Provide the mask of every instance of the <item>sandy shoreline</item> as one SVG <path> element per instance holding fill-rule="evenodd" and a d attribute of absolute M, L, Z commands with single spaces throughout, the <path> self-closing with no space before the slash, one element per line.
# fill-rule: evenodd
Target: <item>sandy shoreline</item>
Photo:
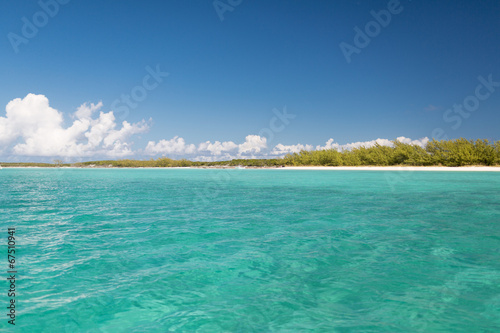
<path fill-rule="evenodd" d="M 461 167 L 414 166 L 362 166 L 354 167 L 318 166 L 290 167 L 251 167 L 241 168 L 241 169 L 252 170 L 262 169 L 263 170 L 317 170 L 340 171 L 457 171 L 461 172 L 465 171 L 470 172 L 500 172 L 500 167 L 475 166 Z M 3 169 L 75 169 L 91 169 L 95 170 L 112 169 L 144 169 L 153 170 L 176 169 L 196 169 L 217 170 L 240 169 L 236 167 L 169 167 L 165 168 L 151 167 L 63 167 L 59 168 L 55 167 L 19 167 L 3 167 Z"/>
<path fill-rule="evenodd" d="M 290 167 L 280 168 L 283 170 L 341 170 L 355 171 L 353 170 L 362 171 L 428 171 L 474 171 L 485 172 L 483 171 L 492 172 L 500 172 L 500 167 L 475 166 L 465 167 L 447 167 L 425 166 L 420 167 L 418 166 L 407 166 L 409 167 L 401 166 L 361 166 L 357 167 Z"/>

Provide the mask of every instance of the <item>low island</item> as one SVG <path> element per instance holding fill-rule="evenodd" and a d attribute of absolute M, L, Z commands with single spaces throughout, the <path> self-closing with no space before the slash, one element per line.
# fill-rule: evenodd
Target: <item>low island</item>
<path fill-rule="evenodd" d="M 453 140 L 431 140 L 424 148 L 418 145 L 408 144 L 394 140 L 392 146 L 375 145 L 371 147 L 362 147 L 339 151 L 334 149 L 309 151 L 304 150 L 297 153 L 289 154 L 281 158 L 267 159 L 238 159 L 209 162 L 192 161 L 185 159 L 177 160 L 166 157 L 146 160 L 134 160 L 128 159 L 92 161 L 72 163 L 67 163 L 60 160 L 54 160 L 54 163 L 46 163 L 4 162 L 0 163 L 1 167 L 63 167 L 86 168 L 177 168 L 275 168 L 298 169 L 355 169 L 359 170 L 398 169 L 406 168 L 410 169 L 443 170 L 451 168 L 461 167 L 460 170 L 500 170 L 500 141 L 492 142 L 485 139 L 471 140 L 462 138 Z"/>

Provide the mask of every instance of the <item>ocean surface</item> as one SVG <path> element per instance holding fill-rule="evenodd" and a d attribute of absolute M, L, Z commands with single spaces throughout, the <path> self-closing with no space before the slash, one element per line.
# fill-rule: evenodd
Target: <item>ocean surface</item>
<path fill-rule="evenodd" d="M 500 173 L 480 172 L 319 171 L 269 170 L 133 169 L 4 169 L 0 170 L 0 221 L 1 275 L 7 277 L 7 227 L 16 227 L 16 331 L 21 332 L 500 332 Z M 8 282 L 2 278 L 0 329 L 7 331 Z"/>

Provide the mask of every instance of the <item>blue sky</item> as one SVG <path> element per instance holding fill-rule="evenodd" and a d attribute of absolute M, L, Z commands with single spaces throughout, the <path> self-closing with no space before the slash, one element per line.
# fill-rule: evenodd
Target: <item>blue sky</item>
<path fill-rule="evenodd" d="M 68 159 L 83 159 L 157 156 L 184 157 L 195 159 L 224 159 L 234 157 L 267 157 L 302 148 L 317 149 L 330 139 L 341 145 L 402 137 L 417 140 L 424 138 L 474 138 L 500 139 L 500 88 L 495 85 L 500 79 L 500 2 L 492 0 L 480 1 L 449 0 L 439 1 L 305 1 L 222 0 L 218 1 L 119 1 L 43 0 L 9 2 L 0 13 L 2 36 L 0 40 L 0 105 L 0 159 L 42 160 L 58 156 Z M 372 24 L 370 43 L 351 55 L 349 64 L 340 46 L 342 42 L 355 47 L 355 26 L 366 34 L 366 25 L 376 21 L 372 13 L 390 13 L 389 24 Z M 76 123 L 75 112 L 83 103 L 99 103 L 103 105 L 86 114 L 78 131 L 65 131 Z M 270 136 L 266 131 L 278 111 L 284 110 L 295 117 Z M 144 90 L 143 80 L 149 74 L 148 69 L 169 72 L 159 82 L 147 81 L 154 89 Z M 126 105 L 121 96 L 147 92 L 125 113 L 115 110 Z M 111 112 L 115 123 L 101 134 L 95 134 L 109 118 L 98 114 Z M 472 112 L 455 112 L 452 105 L 470 102 Z M 482 81 L 478 77 L 494 82 L 493 86 L 480 88 L 481 99 L 474 96 Z M 26 21 L 35 26 L 38 32 L 26 35 Z M 12 101 L 12 115 L 8 117 L 4 107 Z M 132 129 L 120 131 L 124 120 Z M 59 133 L 43 142 L 47 135 L 42 133 Z M 199 146 L 208 141 L 203 152 Z"/>

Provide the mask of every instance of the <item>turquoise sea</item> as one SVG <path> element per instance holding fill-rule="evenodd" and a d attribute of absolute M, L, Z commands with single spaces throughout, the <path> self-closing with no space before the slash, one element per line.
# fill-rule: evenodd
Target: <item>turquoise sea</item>
<path fill-rule="evenodd" d="M 1 275 L 7 277 L 7 227 L 16 227 L 16 331 L 21 332 L 500 332 L 500 172 L 430 172 L 262 170 L 142 169 L 4 169 L 0 171 L 0 217 Z M 0 330 L 10 331 L 12 327 L 7 322 L 8 282 L 3 278 Z"/>

